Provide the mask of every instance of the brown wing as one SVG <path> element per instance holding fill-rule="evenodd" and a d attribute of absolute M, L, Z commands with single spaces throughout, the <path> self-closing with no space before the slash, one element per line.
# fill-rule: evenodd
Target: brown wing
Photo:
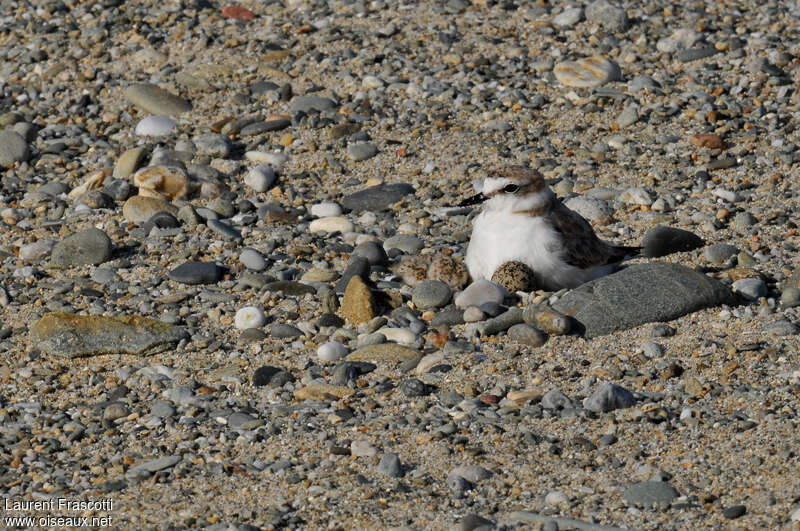
<path fill-rule="evenodd" d="M 564 260 L 569 264 L 584 269 L 596 266 L 616 263 L 631 255 L 636 254 L 636 248 L 622 247 L 613 246 L 599 239 L 589 223 L 577 213 L 564 206 L 560 201 L 555 200 L 549 217 L 555 230 L 562 235 L 564 247 Z"/>

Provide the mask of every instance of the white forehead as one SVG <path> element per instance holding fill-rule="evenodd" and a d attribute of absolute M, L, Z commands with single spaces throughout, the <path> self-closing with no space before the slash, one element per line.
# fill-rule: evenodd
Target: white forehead
<path fill-rule="evenodd" d="M 481 191 L 484 195 L 487 195 L 493 193 L 503 188 L 509 184 L 519 184 L 518 181 L 513 180 L 505 177 L 488 177 L 483 180 Z"/>

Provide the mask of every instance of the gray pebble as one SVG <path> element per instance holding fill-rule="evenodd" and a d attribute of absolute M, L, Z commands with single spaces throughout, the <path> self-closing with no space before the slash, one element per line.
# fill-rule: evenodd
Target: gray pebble
<path fill-rule="evenodd" d="M 296 327 L 285 323 L 276 323 L 272 325 L 270 332 L 271 337 L 282 339 L 288 338 L 299 337 L 304 335 L 302 331 Z"/>
<path fill-rule="evenodd" d="M 739 250 L 736 246 L 730 244 L 718 243 L 707 247 L 704 252 L 704 257 L 710 262 L 715 265 L 722 265 L 730 258 L 738 254 Z"/>
<path fill-rule="evenodd" d="M 97 265 L 110 259 L 112 252 L 112 242 L 105 232 L 96 228 L 90 228 L 67 237 L 57 243 L 52 250 L 50 263 L 52 267 L 65 268 L 88 264 Z"/>
<path fill-rule="evenodd" d="M 397 478 L 402 476 L 402 466 L 398 455 L 390 452 L 383 454 L 377 468 L 378 473 L 388 477 Z"/>
<path fill-rule="evenodd" d="M 412 302 L 419 308 L 423 310 L 438 308 L 445 306 L 450 301 L 452 294 L 450 287 L 444 282 L 437 280 L 426 280 L 421 282 L 414 288 L 412 296 Z"/>
<path fill-rule="evenodd" d="M 573 401 L 566 395 L 558 389 L 552 389 L 543 395 L 541 402 L 541 407 L 548 409 L 561 409 L 573 407 Z"/>
<path fill-rule="evenodd" d="M 507 331 L 509 338 L 518 343 L 534 347 L 539 347 L 545 344 L 548 336 L 538 329 L 528 324 L 522 323 L 511 326 Z"/>
<path fill-rule="evenodd" d="M 767 287 L 763 280 L 756 278 L 746 278 L 735 281 L 732 285 L 732 288 L 735 293 L 751 301 L 755 301 L 767 295 Z"/>
<path fill-rule="evenodd" d="M 378 152 L 377 146 L 369 142 L 363 142 L 355 144 L 349 146 L 348 150 L 348 154 L 353 161 L 362 161 L 374 157 Z"/>
<path fill-rule="evenodd" d="M 242 240 L 242 234 L 237 230 L 226 223 L 218 220 L 207 220 L 207 226 L 217 234 L 225 238 L 231 240 Z"/>
<path fill-rule="evenodd" d="M 27 160 L 29 156 L 29 150 L 28 145 L 24 138 L 17 132 L 9 129 L 0 130 L 0 166 L 5 166 L 13 164 L 17 162 L 22 162 Z"/>
<path fill-rule="evenodd" d="M 251 248 L 244 248 L 240 254 L 239 261 L 247 268 L 254 271 L 262 271 L 266 269 L 268 264 L 266 260 L 262 254 L 256 250 Z"/>
<path fill-rule="evenodd" d="M 630 407 L 634 405 L 636 401 L 632 394 L 626 389 L 618 385 L 610 383 L 603 383 L 589 396 L 583 400 L 583 407 L 589 411 L 593 411 L 598 413 L 611 411 L 617 409 Z"/>
<path fill-rule="evenodd" d="M 623 498 L 628 504 L 642 506 L 650 508 L 655 504 L 666 506 L 670 504 L 680 494 L 672 486 L 665 482 L 657 481 L 648 481 L 634 484 L 623 492 Z"/>
<path fill-rule="evenodd" d="M 419 237 L 408 234 L 398 234 L 385 240 L 383 246 L 386 251 L 394 248 L 401 250 L 406 254 L 417 254 L 424 246 L 424 242 Z"/>

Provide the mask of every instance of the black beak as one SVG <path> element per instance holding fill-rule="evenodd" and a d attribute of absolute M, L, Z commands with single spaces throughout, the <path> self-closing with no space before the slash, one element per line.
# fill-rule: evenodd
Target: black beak
<path fill-rule="evenodd" d="M 461 201 L 458 205 L 459 207 L 463 207 L 477 204 L 482 202 L 487 198 L 481 193 L 480 193 Z"/>

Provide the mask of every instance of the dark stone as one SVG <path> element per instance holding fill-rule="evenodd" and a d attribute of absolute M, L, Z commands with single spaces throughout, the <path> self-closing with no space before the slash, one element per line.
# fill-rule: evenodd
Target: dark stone
<path fill-rule="evenodd" d="M 664 226 L 657 226 L 647 231 L 643 239 L 642 246 L 642 255 L 646 257 L 661 257 L 672 253 L 692 250 L 703 246 L 705 243 L 703 239 L 691 232 L 680 229 Z"/>
<path fill-rule="evenodd" d="M 494 522 L 475 514 L 467 514 L 460 520 L 460 531 L 474 531 L 480 529 L 494 529 Z"/>
<path fill-rule="evenodd" d="M 359 376 L 373 371 L 377 367 L 374 363 L 364 362 L 346 361 L 341 363 L 340 363 L 334 368 L 332 381 L 334 385 L 347 385 L 350 381 L 354 381 Z"/>
<path fill-rule="evenodd" d="M 326 326 L 342 327 L 344 324 L 344 320 L 336 314 L 330 313 L 324 313 L 317 319 L 316 324 L 319 327 L 328 327 Z"/>
<path fill-rule="evenodd" d="M 222 278 L 224 273 L 224 269 L 214 263 L 194 261 L 190 261 L 183 264 L 170 271 L 168 276 L 171 280 L 185 284 L 193 285 L 200 284 L 213 284 L 219 282 Z"/>
<path fill-rule="evenodd" d="M 267 335 L 261 330 L 256 328 L 250 328 L 243 330 L 239 337 L 240 342 L 248 343 L 260 341 L 266 339 Z"/>
<path fill-rule="evenodd" d="M 736 519 L 746 514 L 747 510 L 746 505 L 735 505 L 727 507 L 723 511 L 723 516 L 727 519 Z"/>
<path fill-rule="evenodd" d="M 422 381 L 416 378 L 410 378 L 405 380 L 400 384 L 399 389 L 402 393 L 408 397 L 415 397 L 424 396 L 430 393 L 429 387 Z"/>
<path fill-rule="evenodd" d="M 284 339 L 302 336 L 303 332 L 296 327 L 288 324 L 282 323 L 275 323 L 271 328 L 270 335 L 274 338 Z"/>
<path fill-rule="evenodd" d="M 703 48 L 693 48 L 681 50 L 677 55 L 677 59 L 681 62 L 689 62 L 710 57 L 718 53 L 719 51 L 712 47 L 705 47 Z"/>
<path fill-rule="evenodd" d="M 349 282 L 355 276 L 361 277 L 365 282 L 369 283 L 370 263 L 366 257 L 353 255 L 350 260 L 349 263 L 335 287 L 335 292 L 342 295 L 345 291 Z"/>
<path fill-rule="evenodd" d="M 84 265 L 98 265 L 110 259 L 112 254 L 112 242 L 105 232 L 96 228 L 90 228 L 66 237 L 55 245 L 52 251 L 50 265 L 57 268 L 63 268 Z"/>
<path fill-rule="evenodd" d="M 718 281 L 679 264 L 657 263 L 631 265 L 614 274 L 597 279 L 568 292 L 553 305 L 554 309 L 575 318 L 578 323 L 578 332 L 590 338 L 628 329 L 650 322 L 668 321 L 705 308 L 724 304 L 737 305 L 737 298 L 729 288 Z"/>
<path fill-rule="evenodd" d="M 252 378 L 252 385 L 258 387 L 267 385 L 272 383 L 273 379 L 281 373 L 291 374 L 281 368 L 269 365 L 265 365 L 254 371 Z"/>
<path fill-rule="evenodd" d="M 388 263 L 388 258 L 386 253 L 382 246 L 376 242 L 372 241 L 368 241 L 360 244 L 353 249 L 353 254 L 366 258 L 371 265 L 384 265 Z"/>
<path fill-rule="evenodd" d="M 267 283 L 264 287 L 264 290 L 271 292 L 282 292 L 287 296 L 303 296 L 307 294 L 315 294 L 316 290 L 314 287 L 294 281 L 276 281 Z"/>
<path fill-rule="evenodd" d="M 441 326 L 454 326 L 464 324 L 464 320 L 463 317 L 464 311 L 458 308 L 452 307 L 444 309 L 436 314 L 432 320 L 430 326 L 434 328 Z"/>
<path fill-rule="evenodd" d="M 383 455 L 378 465 L 377 470 L 379 474 L 389 477 L 396 478 L 401 477 L 403 474 L 402 465 L 397 454 L 389 452 Z"/>
<path fill-rule="evenodd" d="M 174 216 L 168 212 L 164 211 L 154 213 L 143 225 L 144 233 L 149 234 L 154 227 L 162 228 L 176 228 L 180 226 L 180 221 Z"/>
<path fill-rule="evenodd" d="M 393 204 L 397 202 L 407 195 L 415 193 L 411 185 L 404 183 L 387 184 L 371 187 L 354 193 L 343 198 L 341 203 L 344 208 L 354 212 L 369 211 L 379 211 L 387 209 Z"/>
<path fill-rule="evenodd" d="M 584 399 L 583 404 L 584 408 L 597 413 L 608 412 L 617 409 L 630 407 L 634 405 L 636 401 L 632 394 L 626 389 L 618 385 L 607 383 L 603 383 L 588 397 Z"/>

